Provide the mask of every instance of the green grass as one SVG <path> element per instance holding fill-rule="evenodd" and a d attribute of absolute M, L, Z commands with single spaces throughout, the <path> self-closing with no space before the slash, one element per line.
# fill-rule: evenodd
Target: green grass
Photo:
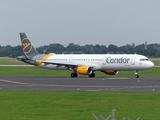
<path fill-rule="evenodd" d="M 94 113 L 98 116 L 100 114 L 104 113 L 104 117 L 107 118 L 111 112 L 111 109 L 117 109 L 116 116 L 117 120 L 121 120 L 123 117 L 127 116 L 134 120 L 139 117 L 145 120 L 152 120 L 153 118 L 158 120 L 160 117 L 159 110 L 160 112 L 160 93 L 120 93 L 116 92 L 112 93 L 104 92 L 79 92 L 81 91 L 73 92 L 65 92 L 45 91 L 0 91 L 0 119 L 5 120 L 95 120 L 95 118 L 90 114 Z"/>
<path fill-rule="evenodd" d="M 26 63 L 20 61 L 14 58 L 2 57 L 0 57 L 0 65 L 26 65 Z"/>
<path fill-rule="evenodd" d="M 4 66 L 0 66 L 0 76 L 60 76 L 64 77 L 65 76 L 70 77 L 71 72 L 72 72 L 74 71 L 68 70 L 50 70 L 37 67 L 20 67 Z M 116 75 L 108 75 L 98 71 L 96 73 L 95 71 L 96 77 L 134 77 L 134 72 L 132 71 L 118 71 L 120 72 Z M 149 70 L 139 71 L 140 78 L 141 77 L 160 77 L 160 67 L 155 67 Z M 87 77 L 89 76 L 83 75 L 78 75 L 78 77 Z"/>

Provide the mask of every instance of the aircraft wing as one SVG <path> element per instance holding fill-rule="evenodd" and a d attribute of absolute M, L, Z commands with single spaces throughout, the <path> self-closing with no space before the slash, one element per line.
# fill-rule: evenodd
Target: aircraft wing
<path fill-rule="evenodd" d="M 42 61 L 38 61 L 41 62 L 47 65 L 48 64 L 58 65 L 71 66 L 76 66 L 74 67 L 78 66 L 78 64 L 68 63 L 64 63 L 54 62 Z"/>
<path fill-rule="evenodd" d="M 82 63 L 69 63 L 65 62 L 67 63 L 54 62 L 42 61 L 37 61 L 43 63 L 47 65 L 48 64 L 56 65 L 70 67 L 75 68 L 79 66 L 84 66 L 93 67 L 93 65 L 92 64 L 88 64 L 84 63 L 86 64 Z"/>

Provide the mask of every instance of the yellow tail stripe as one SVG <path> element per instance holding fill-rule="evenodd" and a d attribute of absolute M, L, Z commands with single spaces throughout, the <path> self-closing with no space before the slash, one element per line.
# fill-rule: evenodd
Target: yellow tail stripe
<path fill-rule="evenodd" d="M 44 61 L 51 56 L 53 56 L 53 54 L 49 54 L 51 55 L 47 55 L 42 58 L 41 61 Z M 42 62 L 39 62 L 35 65 L 38 66 L 42 64 Z"/>

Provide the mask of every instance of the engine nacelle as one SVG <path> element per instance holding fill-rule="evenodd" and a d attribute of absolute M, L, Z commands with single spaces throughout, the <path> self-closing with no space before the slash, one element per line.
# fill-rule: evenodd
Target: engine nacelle
<path fill-rule="evenodd" d="M 103 71 L 100 72 L 104 72 L 106 74 L 110 75 L 114 75 L 118 74 L 118 71 L 114 70 L 107 70 Z"/>
<path fill-rule="evenodd" d="M 81 67 L 77 67 L 76 72 L 82 75 L 88 75 L 92 73 L 92 71 L 90 67 L 86 66 L 79 66 Z"/>

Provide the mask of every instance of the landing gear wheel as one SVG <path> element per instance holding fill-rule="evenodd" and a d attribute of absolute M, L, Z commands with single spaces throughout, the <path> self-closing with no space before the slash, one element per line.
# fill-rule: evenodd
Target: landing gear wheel
<path fill-rule="evenodd" d="M 135 72 L 135 78 L 139 78 L 138 71 L 138 70 L 133 71 Z"/>
<path fill-rule="evenodd" d="M 95 77 L 95 73 L 92 73 L 88 76 L 91 77 Z"/>
<path fill-rule="evenodd" d="M 77 77 L 78 76 L 77 73 L 71 73 L 71 77 Z"/>
<path fill-rule="evenodd" d="M 135 75 L 135 78 L 139 78 L 139 75 Z"/>

